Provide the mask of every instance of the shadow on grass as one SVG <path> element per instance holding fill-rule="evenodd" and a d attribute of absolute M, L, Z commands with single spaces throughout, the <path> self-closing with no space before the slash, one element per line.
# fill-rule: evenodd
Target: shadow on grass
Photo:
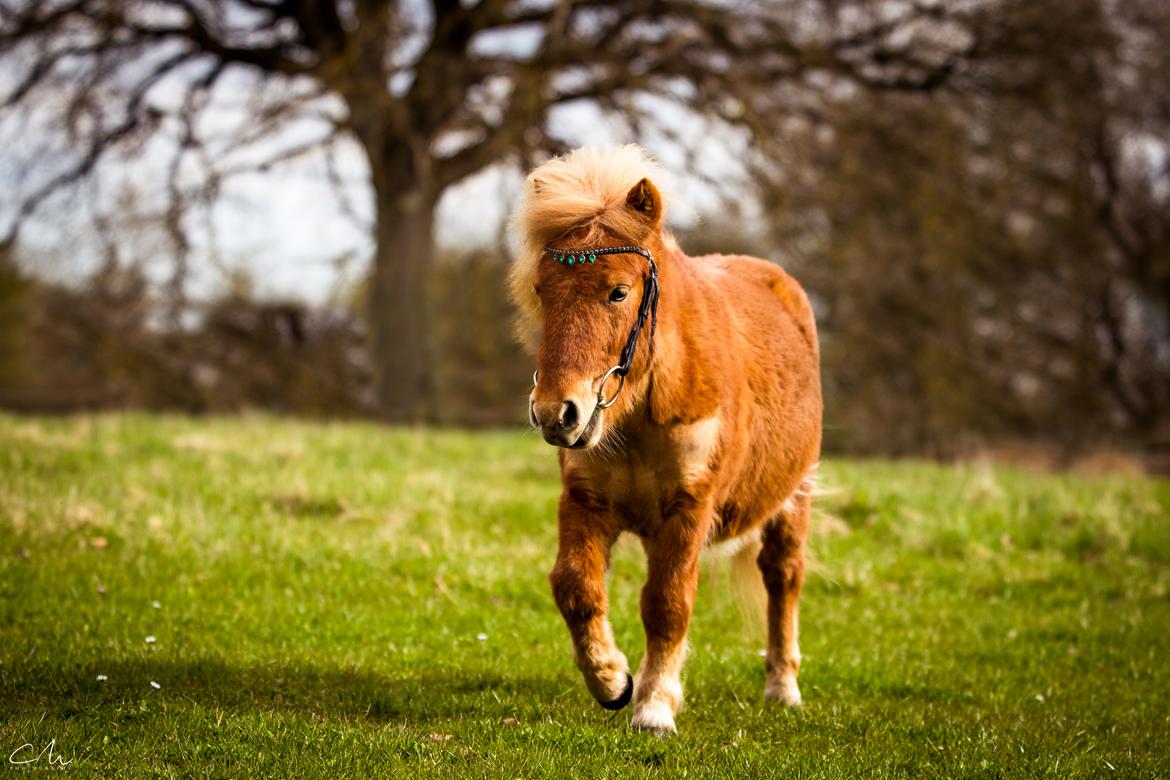
<path fill-rule="evenodd" d="M 508 704 L 556 698 L 565 688 L 564 678 L 506 675 L 478 670 L 438 674 L 432 671 L 394 676 L 364 671 L 282 663 L 240 666 L 213 659 L 174 661 L 143 659 L 61 666 L 31 663 L 19 669 L 0 669 L 0 721 L 19 713 L 34 710 L 68 718 L 99 708 L 120 708 L 155 696 L 166 700 L 185 699 L 214 710 L 281 712 L 312 719 L 365 719 L 373 723 L 402 723 L 416 725 L 438 720 L 488 716 L 509 712 Z"/>

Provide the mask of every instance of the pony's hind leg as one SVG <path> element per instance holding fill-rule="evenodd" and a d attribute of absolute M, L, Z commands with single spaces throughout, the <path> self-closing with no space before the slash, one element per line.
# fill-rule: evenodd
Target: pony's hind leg
<path fill-rule="evenodd" d="M 765 698 L 789 706 L 800 705 L 802 700 L 797 681 L 801 658 L 798 643 L 798 604 L 804 577 L 804 551 L 811 502 L 807 483 L 785 503 L 783 511 L 765 526 L 762 533 L 762 546 L 758 559 L 768 597 Z"/>
<path fill-rule="evenodd" d="M 607 614 L 608 606 L 605 578 L 612 546 L 619 532 L 610 514 L 602 510 L 590 508 L 567 492 L 562 497 L 558 513 L 559 543 L 556 563 L 549 577 L 555 600 L 565 620 L 573 642 L 574 658 L 592 695 L 606 709 L 619 710 L 629 704 L 633 691 L 633 683 L 627 660 L 617 647 Z"/>

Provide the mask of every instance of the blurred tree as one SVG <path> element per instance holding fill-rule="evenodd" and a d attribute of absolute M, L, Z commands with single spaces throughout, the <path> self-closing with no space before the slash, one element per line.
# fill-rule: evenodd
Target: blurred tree
<path fill-rule="evenodd" d="M 27 370 L 27 354 L 24 347 L 28 334 L 32 283 L 13 260 L 11 249 L 0 248 L 0 397 L 19 385 Z"/>
<path fill-rule="evenodd" d="M 1170 441 L 1170 61 L 1170 7 L 1158 0 L 1024 0 L 999 4 L 1000 14 L 984 19 L 982 56 L 964 72 L 963 89 L 924 96 L 855 96 L 833 103 L 826 123 L 795 130 L 773 147 L 786 177 L 775 181 L 768 201 L 781 242 L 795 249 L 821 309 L 828 404 L 837 444 L 875 451 L 955 454 L 975 435 L 998 437 L 1037 436 L 1075 446 L 1123 441 L 1150 445 Z"/>
<path fill-rule="evenodd" d="M 18 266 L 0 257 L 0 407 L 38 413 L 113 408 L 180 409 L 190 413 L 233 412 L 256 408 L 282 413 L 334 416 L 371 415 L 372 407 L 370 373 L 361 319 L 345 309 L 312 310 L 300 302 L 257 302 L 234 290 L 188 311 L 187 323 L 180 325 L 157 318 L 158 298 L 139 268 L 110 258 L 81 285 L 55 284 L 20 272 Z"/>
<path fill-rule="evenodd" d="M 232 72 L 257 75 L 257 121 L 240 131 L 241 142 L 266 152 L 250 154 L 250 164 L 261 169 L 344 135 L 358 141 L 368 161 L 376 216 L 376 254 L 370 306 L 380 411 L 393 421 L 433 418 L 434 370 L 425 280 L 433 254 L 434 207 L 446 187 L 497 161 L 560 150 L 566 141 L 554 135 L 548 118 L 555 106 L 590 100 L 625 119 L 635 131 L 654 124 L 670 138 L 680 111 L 699 111 L 767 138 L 789 117 L 818 115 L 827 94 L 861 88 L 932 91 L 980 50 L 971 17 L 980 3 L 936 3 L 917 0 L 784 0 L 726 3 L 703 0 L 534 1 L 382 0 L 4 0 L 0 5 L 0 49 L 13 80 L 2 104 L 27 111 L 57 101 L 79 153 L 66 164 L 44 165 L 47 174 L 22 200 L 12 232 L 51 194 L 87 176 L 107 154 L 134 154 L 144 138 L 161 131 L 176 135 L 179 150 L 171 167 L 171 227 L 182 264 L 187 246 L 178 174 L 193 160 L 212 167 L 225 153 L 203 148 L 200 115 L 212 90 Z M 324 132 L 265 150 L 264 140 L 310 116 Z M 224 170 L 208 176 L 196 195 L 213 198 Z M 179 101 L 162 99 L 160 85 L 177 81 L 183 85 Z"/>
<path fill-rule="evenodd" d="M 527 393 L 531 384 L 531 359 L 512 336 L 510 325 L 514 311 L 506 283 L 509 260 L 506 252 L 497 247 L 493 251 L 441 252 L 433 277 L 432 295 L 437 307 L 451 313 L 436 322 L 435 339 L 439 347 L 436 368 L 439 380 L 440 422 L 451 424 L 481 426 L 524 424 Z"/>

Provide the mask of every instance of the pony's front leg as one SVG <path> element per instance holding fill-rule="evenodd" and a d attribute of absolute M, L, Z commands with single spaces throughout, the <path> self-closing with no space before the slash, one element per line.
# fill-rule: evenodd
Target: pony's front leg
<path fill-rule="evenodd" d="M 683 698 L 681 674 L 687 651 L 686 638 L 698 584 L 700 554 L 706 535 L 706 526 L 688 517 L 676 517 L 665 523 L 655 536 L 644 541 L 647 557 L 647 581 L 642 591 L 641 609 L 646 638 L 646 652 L 635 679 L 633 727 L 663 734 L 676 732 L 674 717 L 681 706 Z"/>
<path fill-rule="evenodd" d="M 558 511 L 559 545 L 556 563 L 549 576 L 555 600 L 569 629 L 573 641 L 575 662 L 583 674 L 587 687 L 602 707 L 615 711 L 629 704 L 633 689 L 627 658 L 618 650 L 607 615 L 608 609 L 605 575 L 609 565 L 610 551 L 620 531 L 610 512 L 593 506 L 565 490 Z"/>

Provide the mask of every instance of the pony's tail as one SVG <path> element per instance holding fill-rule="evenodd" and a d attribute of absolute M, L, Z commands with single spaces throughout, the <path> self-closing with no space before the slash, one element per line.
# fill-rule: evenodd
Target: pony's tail
<path fill-rule="evenodd" d="M 762 548 L 761 535 L 757 533 L 731 556 L 730 564 L 731 587 L 744 624 L 745 631 L 752 635 L 762 635 L 766 622 L 767 594 L 757 560 Z"/>

